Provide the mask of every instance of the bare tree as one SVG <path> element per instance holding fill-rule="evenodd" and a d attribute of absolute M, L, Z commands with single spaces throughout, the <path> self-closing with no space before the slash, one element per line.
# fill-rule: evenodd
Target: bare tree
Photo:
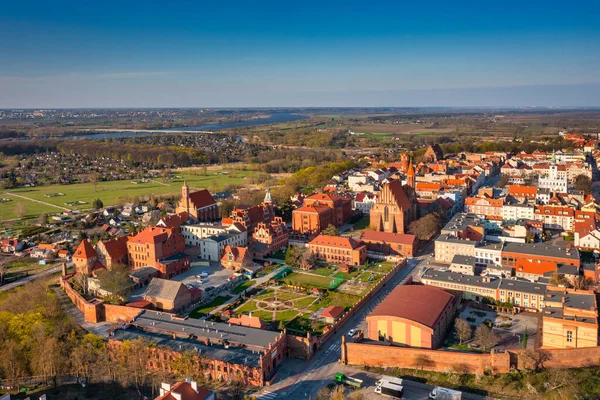
<path fill-rule="evenodd" d="M 462 346 L 463 341 L 466 341 L 472 338 L 472 329 L 466 320 L 460 318 L 456 318 L 455 323 L 455 336 L 459 341 Z"/>
<path fill-rule="evenodd" d="M 97 192 L 97 186 L 100 180 L 100 177 L 98 173 L 93 173 L 89 175 L 88 180 L 94 187 L 94 191 Z"/>
<path fill-rule="evenodd" d="M 544 363 L 551 359 L 552 355 L 548 352 L 544 350 L 540 349 L 536 349 L 532 350 L 528 350 L 521 354 L 523 358 L 525 368 L 537 372 L 544 369 Z"/>
<path fill-rule="evenodd" d="M 4 277 L 8 271 L 8 261 L 4 259 L 0 259 L 0 284 L 2 284 L 4 280 Z"/>
<path fill-rule="evenodd" d="M 494 346 L 497 340 L 496 335 L 491 328 L 486 325 L 482 324 L 475 330 L 475 337 L 479 342 L 482 347 L 483 347 L 484 351 L 489 349 Z"/>

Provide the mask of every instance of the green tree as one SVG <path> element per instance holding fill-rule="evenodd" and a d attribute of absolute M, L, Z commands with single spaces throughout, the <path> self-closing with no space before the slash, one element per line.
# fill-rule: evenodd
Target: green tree
<path fill-rule="evenodd" d="M 591 179 L 587 176 L 582 174 L 577 176 L 576 177 L 574 186 L 576 190 L 584 191 L 586 195 L 587 194 L 591 193 L 591 189 L 592 183 Z"/>
<path fill-rule="evenodd" d="M 338 236 L 339 234 L 338 228 L 333 225 L 334 224 L 330 224 L 321 232 L 323 235 L 332 236 Z"/>
<path fill-rule="evenodd" d="M 104 207 L 103 203 L 98 197 L 93 203 L 93 207 L 98 210 Z"/>

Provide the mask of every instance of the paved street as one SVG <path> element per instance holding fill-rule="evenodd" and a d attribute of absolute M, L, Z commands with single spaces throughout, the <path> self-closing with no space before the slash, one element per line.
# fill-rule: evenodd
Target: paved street
<path fill-rule="evenodd" d="M 56 267 L 52 268 L 33 275 L 31 275 L 11 283 L 1 286 L 0 287 L 0 291 L 5 291 L 13 289 L 26 283 L 34 280 L 40 278 L 44 277 L 60 272 L 62 268 L 60 265 Z"/>
<path fill-rule="evenodd" d="M 374 385 L 379 376 L 366 372 L 361 369 L 344 365 L 339 362 L 341 343 L 341 336 L 351 329 L 366 329 L 366 323 L 365 318 L 387 295 L 393 288 L 400 284 L 404 284 L 411 277 L 417 277 L 421 275 L 433 250 L 433 244 L 431 243 L 423 249 L 423 255 L 410 260 L 382 289 L 379 293 L 366 303 L 356 315 L 348 320 L 343 326 L 316 354 L 312 360 L 306 361 L 291 359 L 285 361 L 282 365 L 274 384 L 260 392 L 258 398 L 266 400 L 284 398 L 290 400 L 315 398 L 318 391 L 332 380 L 336 373 L 341 372 L 357 377 L 365 381 L 365 393 L 373 394 Z M 405 398 L 412 399 L 426 399 L 431 387 L 416 383 L 406 387 Z"/>

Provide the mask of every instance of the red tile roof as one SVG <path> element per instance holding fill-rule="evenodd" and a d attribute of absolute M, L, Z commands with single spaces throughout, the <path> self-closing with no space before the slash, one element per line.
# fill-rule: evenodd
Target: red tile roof
<path fill-rule="evenodd" d="M 319 235 L 310 242 L 309 245 L 318 245 L 328 247 L 344 248 L 351 249 L 355 249 L 360 247 L 364 245 L 363 243 L 352 238 L 335 236 Z"/>
<path fill-rule="evenodd" d="M 343 308 L 339 306 L 329 306 L 322 311 L 320 315 L 323 317 L 330 318 L 336 318 L 340 316 L 344 312 L 344 308 Z"/>
<path fill-rule="evenodd" d="M 170 391 L 161 396 L 157 397 L 155 400 L 205 400 L 212 392 L 206 389 L 198 387 L 197 392 L 193 389 L 190 383 L 186 382 L 178 382 L 172 386 Z M 171 393 L 179 394 L 178 398 L 174 396 Z"/>
<path fill-rule="evenodd" d="M 189 197 L 191 202 L 196 208 L 200 208 L 216 204 L 216 202 L 212 196 L 207 189 L 201 190 L 189 193 Z"/>
<path fill-rule="evenodd" d="M 89 241 L 90 240 L 83 240 L 79 245 L 75 251 L 73 258 L 78 258 L 89 259 L 95 257 L 97 257 L 97 253 L 95 249 L 94 249 Z"/>
<path fill-rule="evenodd" d="M 403 244 L 406 245 L 414 245 L 416 240 L 416 236 L 409 234 L 403 234 L 387 232 L 383 232 L 368 230 L 363 231 L 361 236 L 361 240 L 366 240 L 382 242 Z"/>
<path fill-rule="evenodd" d="M 102 242 L 110 258 L 115 259 L 119 259 L 123 257 L 127 254 L 127 243 L 128 239 L 126 235 L 116 239 Z"/>
<path fill-rule="evenodd" d="M 366 317 L 369 319 L 380 316 L 390 316 L 410 320 L 430 328 L 434 329 L 435 325 L 448 305 L 454 301 L 454 296 L 443 290 L 432 286 L 410 285 L 402 285 L 397 287 Z"/>

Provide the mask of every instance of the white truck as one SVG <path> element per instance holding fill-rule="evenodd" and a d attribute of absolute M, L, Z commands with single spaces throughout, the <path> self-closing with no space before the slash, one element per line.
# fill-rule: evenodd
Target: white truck
<path fill-rule="evenodd" d="M 381 395 L 393 398 L 399 399 L 403 397 L 403 380 L 399 378 L 391 377 L 387 376 L 383 376 L 376 384 L 374 392 Z"/>
<path fill-rule="evenodd" d="M 462 392 L 456 390 L 440 387 L 435 387 L 429 395 L 429 399 L 436 400 L 462 400 Z"/>

